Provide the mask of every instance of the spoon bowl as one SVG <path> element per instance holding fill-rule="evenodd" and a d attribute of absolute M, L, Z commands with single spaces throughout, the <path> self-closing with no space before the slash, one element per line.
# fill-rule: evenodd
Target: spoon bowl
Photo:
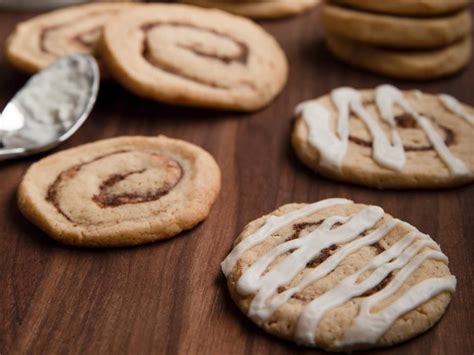
<path fill-rule="evenodd" d="M 0 117 L 0 160 L 11 159 L 31 155 L 49 150 L 68 139 L 78 130 L 88 117 L 96 101 L 99 87 L 100 75 L 96 60 L 92 56 L 84 54 L 74 54 L 61 58 L 29 79 L 23 87 L 6 106 Z"/>

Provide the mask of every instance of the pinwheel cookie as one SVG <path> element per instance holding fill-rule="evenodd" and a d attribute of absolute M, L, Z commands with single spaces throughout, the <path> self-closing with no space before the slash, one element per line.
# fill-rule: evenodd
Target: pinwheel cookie
<path fill-rule="evenodd" d="M 370 71 L 379 74 L 401 79 L 423 80 L 427 80 L 445 76 L 455 73 L 459 71 L 470 63 L 472 50 L 472 37 L 469 36 L 445 47 L 425 50 L 403 50 L 391 49 L 369 45 L 359 42 L 350 40 L 344 37 L 327 33 L 326 39 L 329 47 L 333 54 L 340 59 L 356 67 L 362 68 Z"/>
<path fill-rule="evenodd" d="M 60 57 L 71 53 L 81 53 L 96 54 L 96 46 L 103 24 L 110 18 L 124 9 L 130 9 L 131 4 L 120 4 L 92 4 L 70 7 L 47 13 L 18 24 L 15 30 L 7 40 L 6 55 L 10 62 L 19 68 L 28 72 L 35 72 L 45 67 Z"/>
<path fill-rule="evenodd" d="M 429 18 L 418 18 L 394 16 L 370 13 L 339 6 L 326 2 L 322 7 L 321 18 L 324 28 L 329 33 L 367 44 L 385 47 L 422 49 L 427 48 L 439 48 L 453 43 L 469 35 L 471 31 L 471 14 L 468 9 L 441 17 Z"/>
<path fill-rule="evenodd" d="M 234 247 L 222 264 L 232 298 L 244 313 L 267 332 L 304 345 L 320 347 L 332 351 L 350 351 L 356 349 L 386 346 L 402 342 L 427 330 L 439 320 L 446 310 L 456 286 L 456 279 L 448 270 L 448 259 L 433 240 L 410 225 L 386 214 L 380 207 L 357 204 L 344 199 L 330 199 L 311 204 L 289 204 L 248 224 L 235 242 Z"/>
<path fill-rule="evenodd" d="M 334 2 L 352 7 L 380 13 L 399 15 L 422 16 L 434 16 L 438 15 L 449 14 L 466 7 L 471 3 L 471 0 L 401 0 L 391 1 L 369 0 L 331 0 Z"/>
<path fill-rule="evenodd" d="M 277 18 L 290 16 L 299 14 L 312 8 L 318 4 L 319 0 L 246 0 L 180 0 L 181 2 L 196 5 L 212 8 L 218 8 L 235 14 L 255 18 Z"/>
<path fill-rule="evenodd" d="M 279 93 L 286 81 L 288 68 L 285 55 L 275 39 L 254 23 L 249 20 L 217 10 L 211 10 L 186 5 L 154 4 L 133 9 L 110 20 L 104 28 L 101 46 L 101 52 L 113 76 L 126 87 L 137 94 L 149 98 L 168 103 L 236 110 L 250 111 L 260 109 L 266 105 Z"/>
<path fill-rule="evenodd" d="M 171 237 L 196 225 L 207 217 L 220 189 L 220 171 L 214 159 L 204 150 L 192 144 L 182 141 L 161 136 L 157 137 L 121 137 L 95 142 L 57 153 L 41 160 L 29 169 L 19 187 L 18 204 L 24 215 L 53 238 L 68 244 L 101 247 L 135 245 Z"/>
<path fill-rule="evenodd" d="M 302 103 L 296 109 L 297 118 L 293 132 L 292 142 L 297 154 L 304 163 L 323 175 L 337 179 L 375 187 L 414 188 L 423 188 L 446 187 L 465 184 L 474 181 L 474 109 L 450 96 L 425 94 L 418 91 L 402 91 L 390 85 L 383 85 L 371 90 L 358 90 L 346 87 L 335 89 L 329 95 Z"/>

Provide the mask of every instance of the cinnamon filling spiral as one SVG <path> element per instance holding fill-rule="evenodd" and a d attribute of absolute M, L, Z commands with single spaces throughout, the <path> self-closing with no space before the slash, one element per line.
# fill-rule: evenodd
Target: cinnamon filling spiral
<path fill-rule="evenodd" d="M 74 210 L 69 207 L 73 205 L 66 200 L 73 193 L 80 196 L 78 202 L 82 199 L 90 205 L 92 203 L 100 209 L 110 209 L 129 204 L 137 204 L 156 201 L 169 193 L 181 180 L 184 174 L 183 169 L 179 162 L 170 157 L 155 152 L 134 150 L 121 150 L 97 157 L 92 160 L 79 164 L 74 165 L 61 172 L 50 186 L 47 192 L 46 200 L 54 205 L 58 212 L 71 222 L 81 224 L 85 223 L 84 218 Z M 92 187 L 84 192 L 84 182 L 93 181 Z"/>
<path fill-rule="evenodd" d="M 399 129 L 412 130 L 419 130 L 422 134 L 424 138 L 425 135 L 421 130 L 421 129 L 416 122 L 415 118 L 411 115 L 407 113 L 403 113 L 395 117 L 395 121 Z M 408 144 L 404 144 L 404 150 L 407 151 L 421 152 L 434 150 L 434 146 L 428 142 L 425 138 L 426 142 L 422 142 L 421 139 L 417 139 L 412 143 Z M 438 123 L 433 119 L 431 119 L 432 123 L 437 127 L 443 138 L 445 143 L 448 147 L 453 144 L 455 140 L 454 133 L 451 129 L 444 126 Z M 367 147 L 372 147 L 373 142 L 358 136 L 352 133 L 349 137 L 350 141 L 360 146 Z M 355 116 L 351 116 L 351 118 L 356 118 Z"/>
<path fill-rule="evenodd" d="M 303 222 L 297 223 L 292 225 L 293 233 L 284 241 L 287 242 L 301 237 L 302 232 L 311 233 L 325 221 L 325 219 L 314 222 Z M 336 252 L 340 249 L 340 245 L 333 244 L 328 247 L 322 249 L 318 255 L 309 261 L 306 265 L 307 268 L 315 268 L 324 262 Z M 385 278 L 371 289 L 365 292 L 362 296 L 367 297 L 381 290 L 387 286 L 393 278 L 393 274 L 389 273 L 386 278 Z M 370 245 L 370 246 L 374 251 L 377 256 L 386 250 L 378 241 Z M 291 297 L 297 299 L 308 302 L 313 298 L 305 296 L 303 292 L 295 294 Z M 278 293 L 284 293 L 289 287 L 279 287 L 277 290 Z M 342 223 L 335 223 L 332 229 L 333 229 L 342 225 Z M 360 234 L 361 237 L 366 236 L 370 232 L 366 231 Z"/>
<path fill-rule="evenodd" d="M 80 47 L 83 51 L 91 52 L 94 48 L 100 36 L 101 32 L 101 27 L 94 27 L 78 34 L 69 37 L 65 39 L 64 43 L 68 44 L 72 47 Z M 40 35 L 39 46 L 42 52 L 52 55 L 59 55 L 57 45 L 55 42 L 50 43 L 52 37 L 53 39 L 57 32 L 65 29 L 66 25 L 59 25 L 46 28 L 42 30 Z"/>
<path fill-rule="evenodd" d="M 302 232 L 304 231 L 311 232 L 323 223 L 326 219 L 322 219 L 316 222 L 302 222 L 293 224 L 293 233 L 285 240 L 288 241 L 300 238 Z M 320 255 L 310 261 L 306 266 L 312 268 L 320 264 L 326 260 L 330 255 L 340 247 L 334 244 L 323 249 L 320 254 Z M 377 254 L 382 253 L 386 249 L 378 242 L 371 245 L 375 250 Z M 343 224 L 339 223 L 336 223 L 333 228 L 338 227 Z M 366 231 L 361 234 L 361 236 L 365 236 L 369 233 Z"/>
<path fill-rule="evenodd" d="M 77 51 L 88 52 L 93 52 L 101 34 L 103 26 L 109 17 L 114 15 L 119 11 L 109 10 L 97 11 L 84 16 L 80 16 L 69 22 L 53 25 L 43 27 L 40 32 L 39 39 L 39 49 L 44 53 L 56 56 L 60 56 Z"/>
<path fill-rule="evenodd" d="M 257 89 L 250 79 L 244 79 L 249 75 L 244 72 L 249 60 L 249 48 L 247 44 L 223 32 L 213 29 L 182 22 L 156 22 L 144 24 L 141 28 L 144 34 L 142 54 L 146 61 L 155 67 L 161 70 L 197 83 L 219 89 L 230 89 L 234 86 L 244 85 L 253 90 Z M 237 82 L 224 74 L 226 70 L 242 71 Z M 192 61 L 196 65 L 191 68 L 185 65 L 185 60 Z M 214 70 L 209 70 L 211 65 Z M 184 61 L 179 60 L 184 57 Z"/>

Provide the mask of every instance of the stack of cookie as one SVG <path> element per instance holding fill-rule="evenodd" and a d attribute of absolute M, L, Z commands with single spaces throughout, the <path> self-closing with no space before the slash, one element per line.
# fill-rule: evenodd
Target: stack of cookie
<path fill-rule="evenodd" d="M 322 8 L 322 22 L 326 32 L 328 46 L 335 56 L 355 66 L 381 74 L 396 78 L 424 80 L 448 75 L 460 70 L 469 63 L 471 55 L 471 15 L 468 7 L 470 0 L 456 0 L 448 1 L 434 0 L 426 1 L 418 0 L 370 1 L 354 0 L 332 0 L 325 3 Z"/>

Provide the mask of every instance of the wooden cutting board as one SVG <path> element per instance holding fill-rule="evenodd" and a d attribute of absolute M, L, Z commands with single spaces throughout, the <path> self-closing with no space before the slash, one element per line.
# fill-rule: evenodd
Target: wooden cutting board
<path fill-rule="evenodd" d="M 291 19 L 264 23 L 264 27 L 276 36 L 288 55 L 291 68 L 289 83 L 274 103 L 263 111 L 249 115 L 167 106 L 135 97 L 111 82 L 103 83 L 97 105 L 86 124 L 67 142 L 56 150 L 60 150 L 99 139 L 127 134 L 163 134 L 187 140 L 203 146 L 215 156 L 223 171 L 223 189 L 210 217 L 197 228 L 174 239 L 142 247 L 114 250 L 88 250 L 66 247 L 52 241 L 22 217 L 16 206 L 15 195 L 18 184 L 25 170 L 42 156 L 0 163 L 0 354 L 31 352 L 45 354 L 66 353 L 249 354 L 285 354 L 295 352 L 319 353 L 315 350 L 301 348 L 266 334 L 244 317 L 230 299 L 219 264 L 229 251 L 235 237 L 246 223 L 288 202 L 310 202 L 334 196 L 346 197 L 360 202 L 380 205 L 389 213 L 411 223 L 433 237 L 450 259 L 450 268 L 458 279 L 458 289 L 446 314 L 432 330 L 402 345 L 377 352 L 387 354 L 471 354 L 474 350 L 474 305 L 473 282 L 474 248 L 474 185 L 458 189 L 425 191 L 381 191 L 334 182 L 318 177 L 299 163 L 290 147 L 289 140 L 293 108 L 300 101 L 322 95 L 338 86 L 371 87 L 388 81 L 402 88 L 417 88 L 429 92 L 447 92 L 474 106 L 474 65 L 456 76 L 423 84 L 393 81 L 350 68 L 333 59 L 324 47 L 317 11 Z M 28 77 L 7 65 L 0 48 L 0 102 L 1 108 Z M 2 44 L 17 21 L 28 18 L 31 14 L 0 13 L 0 39 Z"/>

